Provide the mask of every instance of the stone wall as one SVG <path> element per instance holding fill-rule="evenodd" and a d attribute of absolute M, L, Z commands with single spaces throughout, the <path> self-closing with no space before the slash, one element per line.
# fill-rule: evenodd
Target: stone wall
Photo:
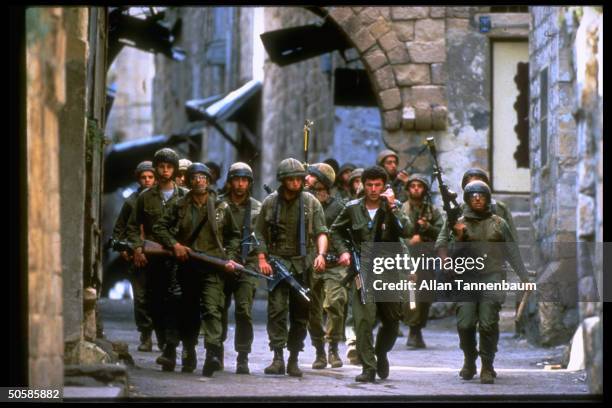
<path fill-rule="evenodd" d="M 231 7 L 178 7 L 166 9 L 166 21 L 172 25 L 178 17 L 182 19 L 182 32 L 175 45 L 186 50 L 187 56 L 183 61 L 173 61 L 162 55 L 155 55 L 155 69 L 153 107 L 154 133 L 159 134 L 169 134 L 184 131 L 189 124 L 185 111 L 185 104 L 188 100 L 204 98 L 229 92 L 242 85 L 251 78 L 239 64 L 242 58 L 248 59 L 248 55 L 238 57 L 243 43 L 250 39 L 248 30 L 240 31 L 240 22 L 248 21 L 248 16 L 242 16 L 244 9 Z M 237 157 L 236 149 L 213 128 L 208 127 L 203 130 L 202 156 L 190 158 L 203 161 L 212 160 L 222 165 L 222 175 L 225 175 L 231 164 Z M 236 139 L 236 126 L 232 123 L 222 123 L 222 127 Z"/>
<path fill-rule="evenodd" d="M 65 64 L 67 50 L 65 20 L 65 11 L 61 8 L 33 8 L 26 9 L 26 24 L 27 46 L 26 50 L 27 100 L 27 182 L 28 283 L 28 293 L 29 387 L 57 387 L 63 385 L 63 353 L 62 278 L 60 220 L 60 186 L 59 151 L 61 110 L 66 102 Z"/>
<path fill-rule="evenodd" d="M 303 127 L 305 118 L 314 121 L 309 156 L 309 161 L 325 158 L 320 156 L 323 152 L 327 153 L 329 145 L 333 143 L 333 114 L 332 84 L 329 76 L 324 73 L 321 58 L 313 58 L 286 66 L 280 67 L 269 60 L 266 54 L 264 69 L 265 75 L 263 92 L 262 169 L 263 182 L 273 186 L 278 185 L 275 178 L 278 163 L 289 156 L 303 161 Z M 301 7 L 267 7 L 264 12 L 264 32 L 322 22 L 319 17 Z"/>
<path fill-rule="evenodd" d="M 108 72 L 107 83 L 115 88 L 115 98 L 107 120 L 106 135 L 112 139 L 113 143 L 117 143 L 128 140 L 150 137 L 153 133 L 152 97 L 153 87 L 153 78 L 155 74 L 154 56 L 150 53 L 125 45 L 113 62 Z"/>
<path fill-rule="evenodd" d="M 603 13 L 601 8 L 589 7 L 568 8 L 565 14 L 566 25 L 576 32 L 573 47 L 573 64 L 576 75 L 576 82 L 573 114 L 577 121 L 578 179 L 575 190 L 578 200 L 576 215 L 577 228 L 576 237 L 577 241 L 587 243 L 577 247 L 578 262 L 577 272 L 579 281 L 578 290 L 580 318 L 582 322 L 585 363 L 590 391 L 594 393 L 603 393 L 603 300 L 603 255 L 602 251 L 603 235 L 603 36 Z"/>
<path fill-rule="evenodd" d="M 570 101 L 574 99 L 574 77 L 571 62 L 571 37 L 563 18 L 563 9 L 556 7 L 531 7 L 531 13 L 533 18 L 530 36 L 530 103 L 532 107 L 530 122 L 530 166 L 532 171 L 531 216 L 535 234 L 538 281 L 543 282 L 567 281 L 568 277 L 576 277 L 571 265 L 575 260 L 575 253 L 559 250 L 561 242 L 572 243 L 576 238 L 576 213 L 577 197 L 575 193 L 578 155 L 576 144 L 576 126 Z M 533 333 L 534 340 L 546 345 L 556 345 L 566 342 L 571 338 L 578 323 L 576 310 L 577 302 L 575 287 L 570 287 L 557 302 L 539 302 L 537 317 L 539 333 Z M 543 131 L 548 137 L 543 138 Z M 564 276 L 569 272 L 572 276 Z M 547 85 L 540 82 L 547 81 Z"/>

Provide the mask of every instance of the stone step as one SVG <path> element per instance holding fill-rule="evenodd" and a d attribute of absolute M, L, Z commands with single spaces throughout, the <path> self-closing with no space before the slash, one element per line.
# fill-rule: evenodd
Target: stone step
<path fill-rule="evenodd" d="M 519 246 L 520 245 L 527 245 L 531 246 L 533 244 L 534 240 L 532 236 L 532 233 L 531 228 L 527 227 L 520 227 L 516 226 L 518 237 L 517 237 Z"/>
<path fill-rule="evenodd" d="M 511 212 L 530 212 L 530 198 L 529 194 L 498 194 L 494 193 L 493 196 L 494 199 L 500 201 L 507 205 Z"/>
<path fill-rule="evenodd" d="M 513 221 L 515 225 L 515 227 L 531 227 L 531 225 L 530 212 L 512 212 Z"/>

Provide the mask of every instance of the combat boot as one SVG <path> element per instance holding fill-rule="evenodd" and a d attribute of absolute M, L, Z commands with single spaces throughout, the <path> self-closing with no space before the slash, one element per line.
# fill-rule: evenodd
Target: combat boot
<path fill-rule="evenodd" d="M 407 343 L 406 342 L 407 347 L 416 348 L 426 348 L 426 345 L 423 340 L 422 335 L 421 329 L 417 327 L 410 327 L 410 330 L 408 338 Z"/>
<path fill-rule="evenodd" d="M 363 368 L 362 373 L 356 376 L 355 379 L 356 382 L 369 382 L 374 383 L 375 381 L 376 374 L 376 370 Z"/>
<path fill-rule="evenodd" d="M 349 342 L 347 351 L 346 356 L 349 361 L 349 364 L 354 365 L 360 365 L 362 364 L 358 351 L 357 352 L 355 343 L 350 343 Z"/>
<path fill-rule="evenodd" d="M 274 348 L 274 355 L 272 363 L 264 369 L 264 374 L 277 375 L 285 375 L 285 366 L 283 352 L 283 348 Z"/>
<path fill-rule="evenodd" d="M 387 357 L 387 353 L 379 353 L 376 355 L 377 361 L 377 367 L 376 371 L 381 379 L 385 379 L 388 378 L 389 374 L 389 362 Z"/>
<path fill-rule="evenodd" d="M 298 362 L 298 358 L 299 352 L 297 352 L 291 351 L 287 363 L 287 374 L 294 377 L 302 377 L 303 373 L 299 368 Z"/>
<path fill-rule="evenodd" d="M 493 366 L 493 361 L 488 359 L 481 359 L 482 367 L 481 366 L 480 378 L 481 384 L 494 384 L 494 380 L 495 378 Z"/>
<path fill-rule="evenodd" d="M 152 345 L 151 332 L 142 332 L 140 336 L 140 344 L 137 349 L 138 351 L 145 352 L 151 352 L 152 350 Z"/>
<path fill-rule="evenodd" d="M 170 371 L 168 372 L 174 371 L 176 364 L 176 345 L 166 343 L 164 350 L 161 356 L 156 359 L 156 363 L 162 365 L 162 371 Z"/>
<path fill-rule="evenodd" d="M 197 358 L 196 353 L 195 346 L 187 346 L 183 345 L 182 358 L 182 367 L 181 371 L 187 373 L 191 373 L 196 369 L 197 365 Z"/>
<path fill-rule="evenodd" d="M 328 360 L 332 368 L 338 368 L 343 366 L 343 363 L 338 353 L 338 344 L 334 342 L 331 342 L 329 348 Z"/>
<path fill-rule="evenodd" d="M 237 358 L 236 370 L 236 374 L 250 374 L 250 372 L 248 364 L 248 353 L 246 352 L 239 352 Z"/>
<path fill-rule="evenodd" d="M 475 362 L 475 358 L 470 356 L 464 355 L 464 363 L 462 369 L 461 369 L 459 374 L 462 379 L 466 380 L 471 380 L 476 374 L 477 370 Z"/>
<path fill-rule="evenodd" d="M 316 356 L 315 360 L 312 364 L 312 368 L 315 369 L 322 369 L 326 368 L 327 364 L 327 361 L 325 351 L 324 344 L 320 343 L 315 345 L 316 351 Z"/>
<path fill-rule="evenodd" d="M 217 347 L 211 345 L 206 348 L 206 355 L 202 371 L 202 375 L 206 377 L 212 377 L 214 372 L 220 370 L 220 362 L 218 356 L 219 354 L 218 347 Z"/>

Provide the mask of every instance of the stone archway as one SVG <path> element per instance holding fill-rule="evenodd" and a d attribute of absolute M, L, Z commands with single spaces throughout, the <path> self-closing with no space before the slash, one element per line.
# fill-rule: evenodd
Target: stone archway
<path fill-rule="evenodd" d="M 401 129 L 409 131 L 445 130 L 447 126 L 447 103 L 445 91 L 446 77 L 446 46 L 445 41 L 446 7 L 325 7 L 324 9 L 357 50 L 371 79 L 381 112 L 381 117 L 384 129 L 388 132 L 393 132 Z"/>

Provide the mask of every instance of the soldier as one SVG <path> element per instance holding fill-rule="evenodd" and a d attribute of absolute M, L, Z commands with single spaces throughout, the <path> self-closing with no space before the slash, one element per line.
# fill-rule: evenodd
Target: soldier
<path fill-rule="evenodd" d="M 178 185 L 182 187 L 186 187 L 186 182 L 185 178 L 186 172 L 188 168 L 192 163 L 190 160 L 186 159 L 180 159 L 179 162 L 179 168 L 177 176 L 175 179 L 175 181 Z"/>
<path fill-rule="evenodd" d="M 257 250 L 259 269 L 266 275 L 272 275 L 272 268 L 265 258 L 268 255 L 277 257 L 303 286 L 308 286 L 308 273 L 312 266 L 316 272 L 325 270 L 325 259 L 328 243 L 324 212 L 318 200 L 308 192 L 302 191 L 306 174 L 303 166 L 297 159 L 287 158 L 278 165 L 277 180 L 282 183 L 278 190 L 266 197 L 262 204 L 261 212 L 257 219 L 255 232 L 260 244 Z M 267 327 L 270 349 L 274 351 L 273 362 L 264 370 L 266 374 L 285 374 L 283 350 L 286 346 L 290 353 L 287 365 L 287 373 L 291 376 L 301 377 L 302 373 L 298 365 L 298 356 L 304 345 L 309 315 L 309 304 L 285 282 L 281 282 L 268 294 L 268 322 Z M 287 331 L 287 316 L 288 312 L 290 323 L 289 333 Z"/>
<path fill-rule="evenodd" d="M 403 170 L 398 172 L 399 156 L 393 150 L 385 149 L 378 154 L 377 159 L 377 165 L 383 167 L 387 173 L 395 195 L 402 203 L 408 199 L 404 184 L 407 182 L 408 174 Z"/>
<path fill-rule="evenodd" d="M 511 212 L 505 203 L 491 198 L 491 202 L 490 204 L 492 213 L 501 217 L 507 222 L 514 240 L 518 242 L 518 234 L 514 224 Z M 462 190 L 470 181 L 479 180 L 484 182 L 490 186 L 489 178 L 487 172 L 479 168 L 469 168 L 464 174 L 462 178 Z M 439 236 L 436 241 L 436 247 L 439 247 L 441 243 L 449 241 L 449 230 L 446 225 L 446 220 L 445 220 Z M 462 203 L 462 210 L 467 209 L 467 203 Z"/>
<path fill-rule="evenodd" d="M 253 173 L 251 168 L 247 163 L 238 162 L 231 165 L 227 175 L 228 194 L 219 197 L 221 204 L 228 207 L 233 229 L 240 233 L 240 250 L 237 254 L 240 263 L 252 269 L 257 268 L 257 257 L 253 248 L 253 244 L 249 239 L 254 229 L 256 219 L 261 209 L 261 203 L 250 195 L 250 191 L 253 181 Z M 251 351 L 253 335 L 252 308 L 256 289 L 258 282 L 256 277 L 245 274 L 226 276 L 224 290 L 225 296 L 222 342 L 227 338 L 228 324 L 228 314 L 233 294 L 235 301 L 235 326 L 234 347 L 238 353 L 236 368 L 236 374 L 249 374 L 248 356 Z"/>
<path fill-rule="evenodd" d="M 210 187 L 216 190 L 218 189 L 217 182 L 221 175 L 221 167 L 216 162 L 212 161 L 208 161 L 204 163 L 210 170 L 211 174 Z"/>
<path fill-rule="evenodd" d="M 430 184 L 425 175 L 414 173 L 408 179 L 408 187 L 409 199 L 402 205 L 402 212 L 408 216 L 412 229 L 408 242 L 413 257 L 423 253 L 427 256 L 434 256 L 433 245 L 443 225 L 443 218 L 439 210 L 432 204 L 430 196 Z M 422 336 L 422 330 L 426 325 L 431 302 L 428 301 L 426 294 L 417 293 L 418 301 L 415 309 L 410 309 L 410 302 L 406 303 L 403 308 L 404 322 L 410 329 L 406 346 L 416 348 L 427 348 Z M 418 288 L 423 280 L 430 280 L 434 278 L 432 272 L 422 268 L 416 271 Z M 421 245 L 426 242 L 431 244 L 431 248 Z"/>
<path fill-rule="evenodd" d="M 146 275 L 144 269 L 140 268 L 135 268 L 131 262 L 131 258 L 125 250 L 121 254 L 122 258 L 131 263 L 128 270 L 134 296 L 134 317 L 137 328 L 140 333 L 140 344 L 138 347 L 138 351 L 148 352 L 152 351 L 152 343 L 151 336 L 153 328 L 149 307 L 149 298 Z M 129 218 L 135 208 L 138 195 L 145 189 L 152 187 L 155 182 L 155 172 L 151 161 L 144 161 L 139 163 L 135 170 L 135 175 L 140 187 L 128 197 L 124 203 L 115 224 L 113 231 L 113 238 L 120 240 L 127 240 L 127 229 Z"/>
<path fill-rule="evenodd" d="M 491 212 L 491 193 L 487 184 L 481 181 L 472 181 L 465 186 L 463 199 L 466 204 L 466 209 L 463 215 L 453 227 L 453 234 L 456 242 L 483 242 L 510 243 L 504 246 L 499 245 L 487 247 L 484 270 L 474 273 L 466 272 L 461 276 L 463 281 L 494 283 L 505 279 L 504 261 L 508 261 L 523 283 L 529 281 L 528 274 L 508 225 L 504 219 Z M 457 327 L 461 348 L 464 354 L 464 364 L 459 374 L 465 380 L 471 380 L 476 373 L 475 361 L 479 353 L 481 361 L 480 381 L 484 384 L 492 384 L 496 375 L 493 364 L 499 338 L 499 312 L 504 300 L 504 294 L 491 291 L 481 291 L 469 302 L 459 302 L 457 310 Z M 476 333 L 477 326 L 480 337 L 480 348 L 477 352 Z"/>
<path fill-rule="evenodd" d="M 331 191 L 332 195 L 340 199 L 350 199 L 350 195 L 348 179 L 350 174 L 356 167 L 353 163 L 348 162 L 342 165 L 338 171 L 336 179 L 334 186 Z"/>
<path fill-rule="evenodd" d="M 399 207 L 401 203 L 396 199 L 392 189 L 385 190 L 387 179 L 387 172 L 377 165 L 364 170 L 362 176 L 365 192 L 365 197 L 349 202 L 332 225 L 331 232 L 334 245 L 341 254 L 339 264 L 349 266 L 351 258 L 344 240 L 347 228 L 352 228 L 356 246 L 360 246 L 364 242 L 398 242 L 401 237 L 408 237 L 410 226 L 406 216 L 402 213 Z M 384 380 L 389 374 L 389 363 L 387 355 L 395 343 L 398 332 L 401 310 L 399 302 L 373 302 L 362 305 L 356 286 L 354 286 L 352 306 L 357 340 L 357 348 L 362 364 L 362 373 L 354 379 L 358 382 L 374 382 L 376 373 Z M 372 333 L 378 315 L 382 323 L 378 332 L 375 347 Z"/>
<path fill-rule="evenodd" d="M 312 369 L 323 369 L 327 366 L 328 360 L 332 368 L 342 367 L 343 363 L 338 353 L 338 343 L 344 339 L 344 317 L 348 294 L 346 289 L 341 283 L 346 275 L 346 266 L 332 265 L 328 263 L 324 273 L 314 273 L 311 280 L 312 293 L 308 328 L 312 344 L 316 350 L 316 358 L 312 365 Z M 308 167 L 307 184 L 310 190 L 319 201 L 323 208 L 328 229 L 344 207 L 341 200 L 330 195 L 330 190 L 335 179 L 334 170 L 328 165 L 324 163 L 319 163 Z M 337 252 L 331 244 L 327 254 L 337 256 Z M 329 354 L 326 359 L 324 341 L 329 343 Z M 325 312 L 327 318 L 326 327 L 323 329 L 323 316 Z"/>
<path fill-rule="evenodd" d="M 204 300 L 202 315 L 206 355 L 201 375 L 211 377 L 220 367 L 220 355 L 224 298 L 223 288 L 224 282 L 223 271 L 197 264 L 189 258 L 189 249 L 224 258 L 233 258 L 237 247 L 238 233 L 233 230 L 228 211 L 215 205 L 216 193 L 209 187 L 210 171 L 204 164 L 195 162 L 187 169 L 187 181 L 191 190 L 174 205 L 153 227 L 154 233 L 161 244 L 172 249 L 179 264 L 178 278 L 181 290 L 180 311 L 169 323 L 180 332 L 184 350 L 183 361 L 183 372 L 191 372 L 196 369 L 197 362 L 195 349 L 200 327 L 200 299 Z M 162 366 L 175 368 L 177 342 L 169 338 L 164 352 L 159 361 Z M 232 259 L 225 264 L 225 272 L 233 272 L 236 264 Z M 228 248 L 226 253 L 224 246 Z"/>
<path fill-rule="evenodd" d="M 175 272 L 176 266 L 172 260 L 164 259 L 148 261 L 143 252 L 143 238 L 149 240 L 153 239 L 152 227 L 161 217 L 167 213 L 178 199 L 186 194 L 187 190 L 177 185 L 174 181 L 179 159 L 177 154 L 171 148 L 162 148 L 155 153 L 152 164 L 156 172 L 158 184 L 141 192 L 136 202 L 135 211 L 131 212 L 128 224 L 128 238 L 134 249 L 134 265 L 138 268 L 145 268 L 147 283 L 151 288 L 150 308 L 152 321 L 160 350 L 165 350 L 165 344 L 169 337 L 176 337 L 177 333 L 167 332 L 164 321 L 167 314 L 165 304 L 171 296 L 171 288 L 175 288 Z"/>
<path fill-rule="evenodd" d="M 359 198 L 363 195 L 363 184 L 361 180 L 361 177 L 363 173 L 364 168 L 355 168 L 350 174 L 348 179 L 350 195 L 349 199 L 352 200 Z"/>

